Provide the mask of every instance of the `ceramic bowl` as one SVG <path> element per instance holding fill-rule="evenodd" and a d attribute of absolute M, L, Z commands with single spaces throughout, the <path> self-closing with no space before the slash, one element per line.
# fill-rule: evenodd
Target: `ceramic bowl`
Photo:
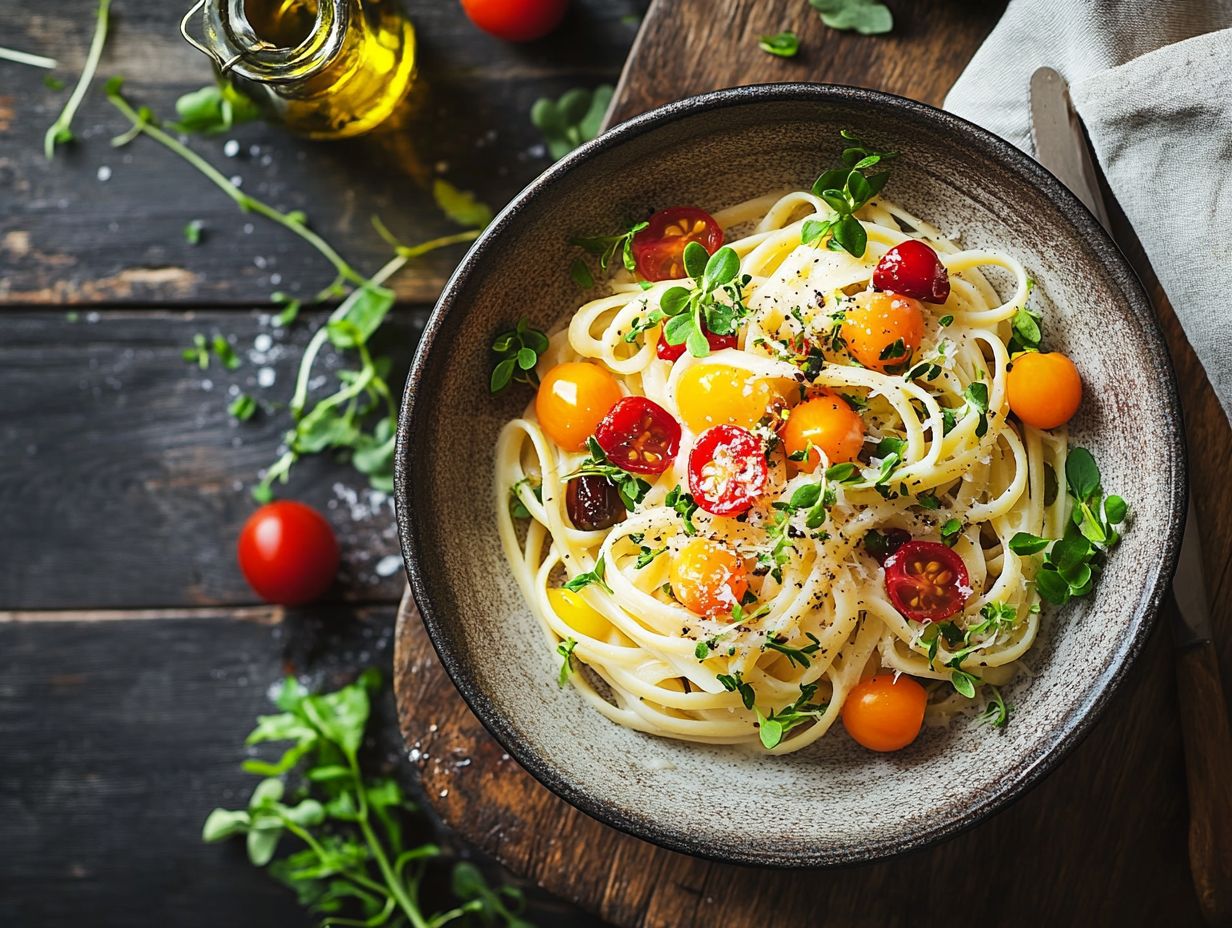
<path fill-rule="evenodd" d="M 927 105 L 868 90 L 823 85 L 789 84 L 743 87 L 686 99 L 622 124 L 554 165 L 513 200 L 469 251 L 444 290 L 424 332 L 407 384 L 398 437 L 396 491 L 402 544 L 414 597 L 444 666 L 473 711 L 508 752 L 553 792 L 609 825 L 672 849 L 725 861 L 788 867 L 830 866 L 887 857 L 948 836 L 1007 804 L 1041 778 L 1087 731 L 1147 637 L 1173 567 L 1185 505 L 1184 454 L 1174 381 L 1164 344 L 1142 287 L 1113 243 L 1076 198 L 1027 155 L 971 124 Z M 852 743 L 840 726 L 807 750 L 779 757 L 655 738 L 613 724 L 555 683 L 557 660 L 507 570 L 495 528 L 492 450 L 499 430 L 530 398 L 524 387 L 494 398 L 487 390 L 492 336 L 524 314 L 540 329 L 559 328 L 581 300 L 570 274 L 570 236 L 614 229 L 649 210 L 687 202 L 711 210 L 780 188 L 808 187 L 821 169 L 835 164 L 844 127 L 901 154 L 886 194 L 967 247 L 990 246 L 1015 254 L 1035 277 L 1049 344 L 1077 359 L 1085 384 L 1085 401 L 1072 427 L 1072 442 L 1093 450 L 1108 489 L 1132 501 L 1133 520 L 1092 595 L 1050 615 L 1029 662 L 1037 674 L 1008 689 L 1015 716 L 1004 732 L 961 721 L 949 729 L 927 729 L 912 746 L 891 755 L 873 754 Z"/>

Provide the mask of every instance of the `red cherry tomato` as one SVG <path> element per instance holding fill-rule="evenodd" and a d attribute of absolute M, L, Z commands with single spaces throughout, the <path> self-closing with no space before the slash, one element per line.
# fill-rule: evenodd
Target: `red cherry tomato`
<path fill-rule="evenodd" d="M 642 396 L 627 396 L 617 402 L 595 429 L 595 438 L 612 463 L 627 471 L 646 474 L 658 474 L 667 469 L 677 453 L 681 436 L 681 426 L 668 411 L 656 403 Z"/>
<path fill-rule="evenodd" d="M 886 559 L 884 566 L 887 593 L 896 608 L 908 619 L 921 622 L 945 620 L 961 611 L 972 592 L 967 571 L 961 557 L 946 545 L 925 541 L 909 541 Z"/>
<path fill-rule="evenodd" d="M 637 270 L 646 280 L 653 281 L 676 279 L 686 276 L 683 260 L 684 247 L 691 242 L 699 242 L 711 255 L 722 246 L 724 239 L 722 228 L 707 212 L 695 207 L 681 206 L 667 209 L 654 213 L 648 221 L 648 226 L 633 237 L 632 244 Z"/>
<path fill-rule="evenodd" d="M 543 37 L 559 25 L 569 4 L 569 0 L 461 0 L 462 7 L 468 17 L 477 27 L 498 38 L 512 42 L 525 42 Z"/>
<path fill-rule="evenodd" d="M 667 343 L 661 331 L 656 350 L 658 358 L 674 362 L 684 354 L 686 347 L 684 343 L 677 345 L 671 345 Z M 728 335 L 719 335 L 706 331 L 705 335 L 712 352 L 737 347 L 738 343 L 738 336 L 734 334 Z"/>
<path fill-rule="evenodd" d="M 876 290 L 894 292 L 919 300 L 941 305 L 948 299 L 950 292 L 948 273 L 935 251 L 927 245 L 917 240 L 908 240 L 888 251 L 878 264 L 873 275 L 873 285 Z"/>
<path fill-rule="evenodd" d="M 708 430 L 699 437 L 689 456 L 689 489 L 700 508 L 709 513 L 720 516 L 734 516 L 748 510 L 765 489 L 769 474 L 763 441 L 747 429 L 729 425 L 719 425 Z"/>
<path fill-rule="evenodd" d="M 317 599 L 332 585 L 339 565 L 339 548 L 332 527 L 318 511 L 302 503 L 291 501 L 279 501 L 260 507 L 245 523 L 238 542 L 238 561 L 247 582 L 263 600 L 284 605 L 298 605 Z"/>

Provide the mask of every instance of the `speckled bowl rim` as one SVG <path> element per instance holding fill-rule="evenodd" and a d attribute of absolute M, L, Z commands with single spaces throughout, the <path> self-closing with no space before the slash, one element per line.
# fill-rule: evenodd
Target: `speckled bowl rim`
<path fill-rule="evenodd" d="M 1119 249 L 1083 203 L 1045 168 L 1011 144 L 968 121 L 923 103 L 880 91 L 840 85 L 799 82 L 741 86 L 698 95 L 651 110 L 617 126 L 566 156 L 534 180 L 501 211 L 464 257 L 445 286 L 424 329 L 407 379 L 398 427 L 395 466 L 395 502 L 401 544 L 411 590 L 429 637 L 448 675 L 483 726 L 521 766 L 556 795 L 601 822 L 667 849 L 720 862 L 789 869 L 833 867 L 870 862 L 921 849 L 964 831 L 1018 799 L 1045 777 L 1087 734 L 1127 674 L 1150 634 L 1175 566 L 1186 511 L 1187 491 L 1185 443 L 1175 377 L 1166 345 L 1145 290 Z M 994 791 L 937 824 L 862 844 L 825 849 L 806 855 L 715 846 L 676 829 L 629 819 L 621 810 L 574 786 L 550 761 L 521 740 L 496 705 L 477 686 L 462 657 L 450 651 L 444 616 L 437 610 L 431 579 L 419 567 L 419 551 L 431 541 L 412 508 L 410 455 L 423 452 L 408 445 L 411 434 L 422 430 L 423 408 L 415 400 L 435 345 L 446 351 L 467 307 L 454 301 L 468 279 L 483 263 L 492 244 L 521 211 L 538 198 L 550 197 L 577 165 L 689 115 L 758 103 L 858 103 L 901 109 L 961 137 L 973 148 L 1045 193 L 1085 238 L 1117 286 L 1129 298 L 1126 308 L 1140 325 L 1157 366 L 1151 373 L 1164 379 L 1167 408 L 1162 411 L 1162 427 L 1173 452 L 1167 523 L 1160 532 L 1160 555 L 1154 573 L 1145 579 L 1126 637 L 1089 690 L 1089 696 L 1048 733 L 1034 760 L 1026 759 Z"/>

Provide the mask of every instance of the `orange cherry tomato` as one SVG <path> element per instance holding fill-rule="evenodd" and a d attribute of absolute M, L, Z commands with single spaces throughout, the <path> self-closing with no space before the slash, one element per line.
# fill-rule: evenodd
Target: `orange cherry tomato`
<path fill-rule="evenodd" d="M 614 376 L 604 368 L 588 362 L 565 362 L 551 369 L 542 379 L 535 400 L 536 415 L 544 432 L 563 449 L 571 451 L 582 450 L 600 422 L 623 395 Z"/>
<path fill-rule="evenodd" d="M 1078 410 L 1082 397 L 1082 382 L 1077 368 L 1067 356 L 1058 352 L 1045 353 L 1028 352 L 1013 358 L 1007 379 L 1007 392 L 1011 410 L 1024 423 L 1039 429 L 1053 429 L 1068 422 Z"/>
<path fill-rule="evenodd" d="M 905 369 L 922 340 L 924 327 L 922 306 L 917 300 L 894 293 L 865 291 L 856 295 L 854 303 L 846 312 L 840 333 L 851 356 L 864 367 L 883 372 Z"/>
<path fill-rule="evenodd" d="M 676 386 L 676 402 L 683 422 L 695 435 L 715 425 L 734 425 L 750 430 L 770 412 L 782 406 L 783 398 L 772 381 L 762 378 L 745 369 L 723 364 L 698 364 L 685 371 Z"/>
<path fill-rule="evenodd" d="M 840 397 L 827 390 L 823 390 L 793 408 L 782 432 L 785 450 L 793 467 L 799 471 L 812 472 L 818 467 L 821 452 L 825 454 L 830 465 L 854 461 L 863 445 L 865 430 L 862 418 Z M 807 457 L 802 460 L 795 459 L 807 451 Z"/>
<path fill-rule="evenodd" d="M 842 716 L 844 726 L 853 739 L 868 749 L 881 752 L 895 751 L 907 746 L 915 740 L 921 729 L 927 701 L 927 694 L 923 687 L 912 677 L 900 675 L 896 682 L 892 673 L 882 673 L 861 682 L 852 689 L 843 705 Z"/>
<path fill-rule="evenodd" d="M 727 547 L 708 539 L 699 537 L 688 542 L 674 558 L 670 570 L 670 582 L 673 593 L 679 602 L 695 614 L 710 616 L 731 612 L 734 606 L 740 603 L 748 588 L 748 572 L 743 560 Z"/>
<path fill-rule="evenodd" d="M 631 245 L 638 273 L 648 281 L 679 279 L 686 276 L 683 260 L 684 247 L 691 242 L 697 242 L 712 254 L 722 246 L 724 239 L 722 228 L 708 213 L 696 207 L 682 206 L 658 211 L 649 218 L 647 227 L 635 235 Z"/>

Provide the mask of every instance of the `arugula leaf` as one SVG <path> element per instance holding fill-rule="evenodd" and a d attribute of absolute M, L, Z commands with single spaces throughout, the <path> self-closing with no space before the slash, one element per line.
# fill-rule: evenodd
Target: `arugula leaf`
<path fill-rule="evenodd" d="M 530 116 L 532 124 L 542 133 L 552 160 L 558 160 L 584 143 L 596 137 L 614 93 L 614 88 L 608 85 L 602 85 L 591 91 L 580 88 L 569 90 L 557 100 L 539 98 L 532 107 Z"/>
<path fill-rule="evenodd" d="M 758 45 L 762 51 L 774 56 L 788 58 L 796 56 L 799 50 L 800 43 L 796 33 L 789 31 L 784 31 L 777 34 L 759 36 Z"/>
<path fill-rule="evenodd" d="M 49 161 L 53 159 L 56 145 L 70 142 L 75 138 L 71 129 L 71 123 L 95 75 L 106 40 L 109 23 L 109 10 L 110 0 L 99 0 L 96 10 L 95 27 L 91 42 L 82 71 L 75 86 L 58 117 L 46 131 L 44 138 L 44 154 Z"/>
<path fill-rule="evenodd" d="M 821 19 L 828 27 L 838 30 L 852 30 L 864 35 L 885 34 L 893 29 L 893 17 L 890 10 L 878 0 L 809 0 L 811 6 L 820 13 Z"/>

